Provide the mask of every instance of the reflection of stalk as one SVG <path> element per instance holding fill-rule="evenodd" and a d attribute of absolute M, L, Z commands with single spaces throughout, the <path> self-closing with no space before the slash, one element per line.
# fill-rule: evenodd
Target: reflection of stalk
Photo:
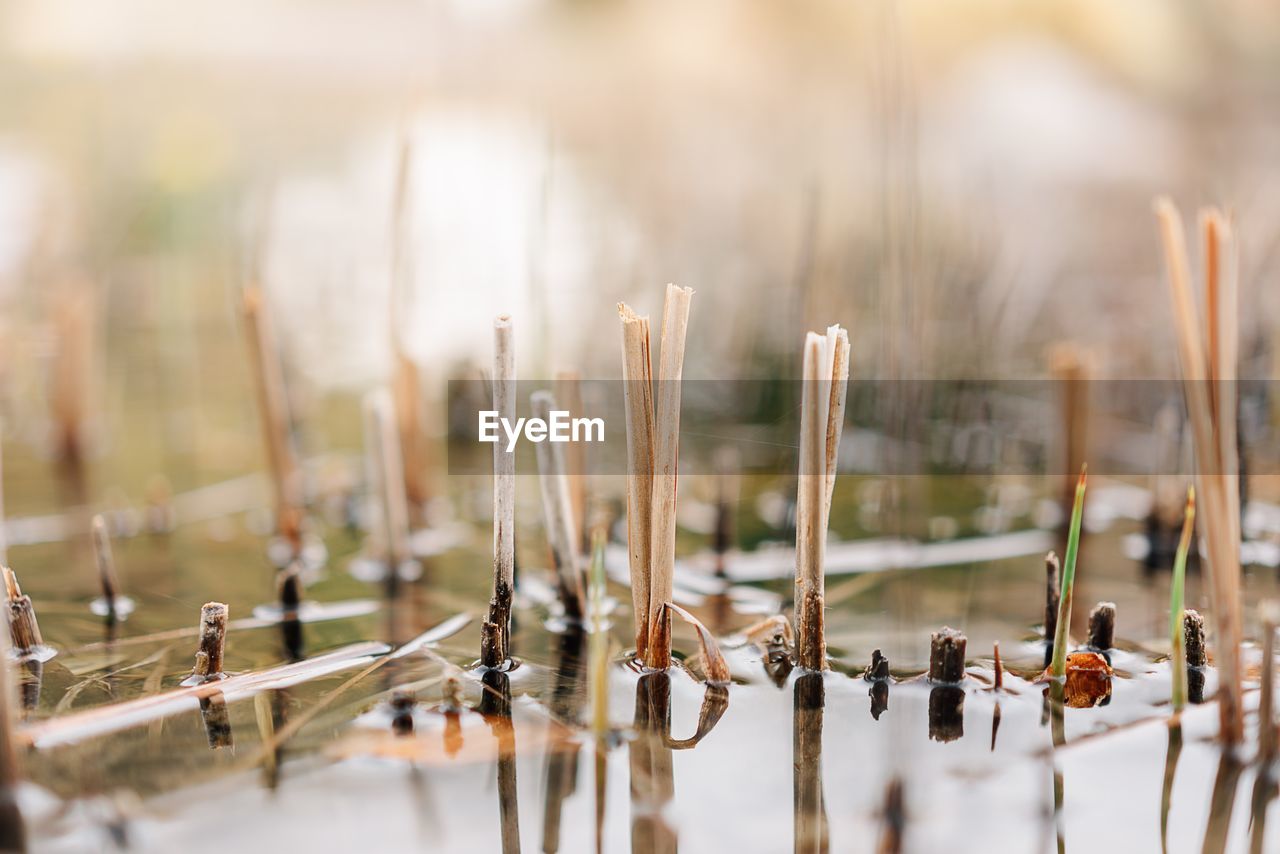
<path fill-rule="evenodd" d="M 487 720 L 498 743 L 497 775 L 502 845 L 503 854 L 518 854 L 520 847 L 516 768 L 516 744 L 511 712 L 511 695 L 509 678 L 506 673 L 491 669 L 484 672 L 482 679 L 484 691 L 478 710 Z"/>
<path fill-rule="evenodd" d="M 1170 722 L 1168 733 L 1168 745 L 1162 790 L 1160 814 L 1161 847 L 1163 852 L 1167 852 L 1167 835 L 1172 789 L 1183 741 L 1180 723 L 1175 720 Z"/>
<path fill-rule="evenodd" d="M 1049 682 L 1046 700 L 1050 717 L 1052 739 L 1054 751 L 1066 744 L 1064 714 L 1065 686 L 1062 681 L 1055 679 Z M 1059 854 L 1065 854 L 1064 814 L 1064 780 L 1062 771 L 1055 756 L 1052 758 L 1053 768 L 1054 813 L 1057 846 Z M 1069 591 L 1063 597 L 1069 603 Z"/>
<path fill-rule="evenodd" d="M 1267 766 L 1263 765 L 1259 769 L 1255 779 L 1251 805 L 1252 817 L 1252 827 L 1250 849 L 1251 854 L 1263 854 L 1267 808 L 1271 800 L 1275 799 L 1277 792 L 1277 783 L 1268 771 Z"/>
<path fill-rule="evenodd" d="M 559 639 L 559 657 L 555 673 L 555 680 L 549 703 L 549 710 L 559 725 L 554 728 L 553 742 L 549 747 L 546 771 L 546 797 L 543 827 L 543 852 L 553 852 L 559 850 L 560 822 L 563 803 L 573 793 L 576 782 L 579 747 L 576 741 L 567 734 L 565 727 L 577 724 L 582 689 L 582 655 L 585 636 L 580 625 L 572 625 Z"/>
<path fill-rule="evenodd" d="M 672 751 L 667 742 L 670 728 L 670 676 L 665 672 L 645 674 L 637 683 L 634 726 L 637 735 L 630 748 L 632 826 L 631 831 L 632 850 L 662 854 L 675 851 L 677 839 L 674 829 L 663 819 L 662 809 L 674 796 Z"/>
<path fill-rule="evenodd" d="M 821 771 L 822 737 L 825 694 L 822 673 L 806 673 L 796 680 L 794 691 L 793 714 L 793 761 L 794 847 L 795 852 L 827 852 L 829 844 L 828 824 L 824 800 Z"/>
<path fill-rule="evenodd" d="M 1232 751 L 1224 750 L 1221 754 L 1219 766 L 1216 776 L 1210 802 L 1209 818 L 1206 827 L 1202 851 L 1207 852 L 1225 852 L 1232 811 L 1235 800 L 1235 791 L 1244 766 L 1235 756 Z"/>

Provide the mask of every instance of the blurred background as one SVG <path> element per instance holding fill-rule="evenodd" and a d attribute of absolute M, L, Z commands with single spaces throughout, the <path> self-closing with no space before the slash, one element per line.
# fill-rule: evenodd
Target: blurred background
<path fill-rule="evenodd" d="M 571 369 L 601 380 L 621 375 L 613 305 L 622 298 L 657 317 L 664 282 L 696 288 L 685 377 L 717 380 L 797 375 L 802 332 L 837 322 L 851 328 L 854 378 L 1044 377 L 1051 345 L 1068 340 L 1089 352 L 1099 378 L 1176 377 L 1171 315 L 1149 203 L 1166 191 L 1185 209 L 1218 202 L 1234 213 L 1241 233 L 1243 377 L 1270 377 L 1280 214 L 1280 8 L 1269 2 L 1015 2 L 545 2 L 367 2 L 53 3 L 5 5 L 0 37 L 0 380 L 6 441 L 56 456 L 60 419 L 84 417 L 87 455 L 104 482 L 137 496 L 159 470 L 180 490 L 256 467 L 258 432 L 238 310 L 240 288 L 257 281 L 274 309 L 295 416 L 310 450 L 359 444 L 357 393 L 391 378 L 397 351 L 417 366 L 431 431 L 441 433 L 444 381 L 489 360 L 491 316 L 515 315 L 522 380 Z M 40 454 L 9 454 L 10 514 L 44 510 L 57 499 Z"/>

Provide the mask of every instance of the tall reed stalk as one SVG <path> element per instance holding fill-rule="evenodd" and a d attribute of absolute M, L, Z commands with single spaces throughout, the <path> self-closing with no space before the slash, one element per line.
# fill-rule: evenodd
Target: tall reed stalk
<path fill-rule="evenodd" d="M 1087 482 L 1087 469 L 1082 469 L 1075 491 L 1062 575 L 1061 590 L 1051 666 L 1051 675 L 1056 678 L 1063 678 L 1065 673 L 1074 581 L 1082 523 L 1084 502 Z"/>
<path fill-rule="evenodd" d="M 1171 704 L 1175 712 L 1179 711 L 1186 705 L 1186 657 L 1184 624 L 1186 564 L 1194 525 L 1195 507 L 1195 487 L 1189 487 L 1187 495 L 1183 526 L 1175 558 L 1171 585 L 1170 634 L 1172 646 L 1171 666 L 1172 670 Z"/>
<path fill-rule="evenodd" d="M 797 649 L 800 666 L 813 671 L 826 668 L 824 612 L 825 602 L 824 558 L 831 503 L 837 467 L 839 442 L 842 430 L 848 373 L 848 334 L 837 325 L 829 328 L 825 336 L 809 332 L 804 346 L 800 452 L 796 520 L 796 564 L 795 605 Z"/>
<path fill-rule="evenodd" d="M 1175 312 L 1181 372 L 1196 454 L 1197 486 L 1202 508 L 1203 532 L 1207 545 L 1209 592 L 1220 644 L 1218 649 L 1220 736 L 1226 744 L 1236 744 L 1243 738 L 1242 673 L 1241 661 L 1242 625 L 1239 509 L 1239 467 L 1236 433 L 1236 406 L 1235 385 L 1238 348 L 1237 266 L 1231 226 L 1218 209 L 1208 209 L 1200 212 L 1205 245 L 1205 319 L 1198 317 L 1181 215 L 1166 197 L 1155 202 Z"/>
<path fill-rule="evenodd" d="M 665 669 L 671 665 L 670 616 L 664 606 L 672 601 L 675 553 L 677 476 L 682 375 L 687 327 L 693 290 L 669 284 L 666 289 L 661 336 L 661 347 L 654 415 L 654 444 L 650 559 L 652 563 L 649 605 L 649 642 L 646 666 L 655 669 Z"/>
<path fill-rule="evenodd" d="M 494 477 L 493 512 L 493 589 L 488 612 L 482 631 L 482 664 L 487 667 L 498 667 L 509 658 L 509 639 L 514 580 L 515 456 L 501 443 L 495 443 L 493 454 Z M 494 321 L 494 363 L 492 383 L 493 406 L 499 417 L 511 423 L 516 421 L 516 405 L 514 339 L 511 318 L 503 314 Z"/>

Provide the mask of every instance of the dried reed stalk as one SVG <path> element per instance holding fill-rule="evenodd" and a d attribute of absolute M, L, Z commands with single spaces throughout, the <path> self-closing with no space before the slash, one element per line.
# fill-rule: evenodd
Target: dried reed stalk
<path fill-rule="evenodd" d="M 404 488 L 409 506 L 418 518 L 423 512 L 429 496 L 426 480 L 427 454 L 420 375 L 417 365 L 405 352 L 399 321 L 405 308 L 405 292 L 412 274 L 412 266 L 408 248 L 409 203 L 413 161 L 413 146 L 411 137 L 407 134 L 402 137 L 399 152 L 392 205 L 391 260 L 391 278 L 388 304 L 390 337 L 394 362 L 394 371 L 391 385 L 402 456 Z"/>
<path fill-rule="evenodd" d="M 116 617 L 116 601 L 119 590 L 119 584 L 116 572 L 108 528 L 104 517 L 99 513 L 92 518 L 91 529 L 92 541 L 103 599 L 107 606 L 109 616 Z"/>
<path fill-rule="evenodd" d="M 1074 489 L 1073 475 L 1083 467 L 1087 454 L 1088 384 L 1092 373 L 1088 360 L 1078 346 L 1070 342 L 1063 342 L 1054 346 L 1049 353 L 1050 373 L 1060 391 L 1061 422 L 1062 506 L 1064 520 L 1069 518 L 1068 510 L 1072 505 Z"/>
<path fill-rule="evenodd" d="M 559 589 L 566 616 L 579 621 L 584 617 L 584 596 L 581 570 L 579 566 L 578 537 L 574 524 L 571 501 L 564 471 L 562 448 L 560 444 L 544 441 L 535 444 L 546 531 L 558 580 Z M 547 391 L 538 391 L 531 396 L 533 416 L 550 422 L 550 412 L 559 408 L 553 396 Z"/>
<path fill-rule="evenodd" d="M 2 567 L 9 611 L 9 625 L 12 644 L 18 654 L 23 655 L 30 653 L 44 644 L 30 596 L 22 593 L 15 573 L 7 567 Z"/>
<path fill-rule="evenodd" d="M 1205 213 L 1207 328 L 1198 323 L 1182 221 L 1174 205 L 1166 198 L 1157 199 L 1154 207 L 1160 227 L 1175 312 L 1183 386 L 1196 451 L 1198 487 L 1207 546 L 1210 601 L 1214 611 L 1220 645 L 1217 660 L 1221 674 L 1219 694 L 1220 736 L 1228 744 L 1238 743 L 1243 738 L 1242 679 L 1240 652 L 1242 634 L 1238 467 L 1235 420 L 1235 382 L 1238 341 L 1238 320 L 1235 253 L 1230 226 L 1217 210 Z M 1201 328 L 1206 329 L 1210 348 L 1206 351 Z"/>
<path fill-rule="evenodd" d="M 291 438 L 290 421 L 285 386 L 270 313 L 260 290 L 254 286 L 244 288 L 242 306 L 261 423 L 275 501 L 275 520 L 278 534 L 293 544 L 295 552 L 301 548 L 302 488 L 299 466 Z"/>
<path fill-rule="evenodd" d="M 817 670 L 826 668 L 824 613 L 825 596 L 824 557 L 831 502 L 838 463 L 838 452 L 843 423 L 848 374 L 848 334 L 838 326 L 831 326 L 825 337 L 809 332 L 804 347 L 800 451 L 796 516 L 797 556 L 795 590 L 796 631 L 800 667 Z"/>
<path fill-rule="evenodd" d="M 649 605 L 650 641 L 645 665 L 656 670 L 670 667 L 670 615 L 661 607 L 672 601 L 675 552 L 677 478 L 681 389 L 686 333 L 693 290 L 669 284 L 666 289 L 661 336 L 661 345 L 654 419 L 654 453 L 650 555 L 652 564 Z"/>
<path fill-rule="evenodd" d="M 55 323 L 57 338 L 57 352 L 54 364 L 50 394 L 50 407 L 56 433 L 56 449 L 59 462 L 75 502 L 81 503 L 87 500 L 84 463 L 86 447 L 85 425 L 88 418 L 92 353 L 92 306 L 87 288 L 78 287 L 63 294 L 55 306 Z"/>
<path fill-rule="evenodd" d="M 500 442 L 494 444 L 493 549 L 493 590 L 482 632 L 481 656 L 483 665 L 491 668 L 499 666 L 509 658 L 509 638 L 514 581 L 515 493 L 515 455 Z M 494 321 L 494 365 L 492 383 L 492 404 L 500 418 L 515 424 L 516 408 L 514 334 L 510 316 L 502 315 Z"/>
<path fill-rule="evenodd" d="M 577 546 L 581 554 L 589 553 L 590 547 L 587 514 L 588 501 L 586 445 L 582 442 L 571 442 L 566 445 L 564 452 L 566 477 L 575 527 L 581 538 Z M 559 398 L 571 418 L 584 417 L 581 377 L 577 370 L 564 370 L 557 373 L 555 381 Z"/>
<path fill-rule="evenodd" d="M 382 512 L 389 585 L 394 586 L 401 565 L 409 556 L 409 527 L 408 508 L 402 473 L 403 469 L 399 444 L 399 435 L 394 422 L 393 405 L 386 390 L 369 392 L 364 401 L 367 434 L 376 449 L 374 475 L 376 479 Z"/>
<path fill-rule="evenodd" d="M 424 513 L 429 494 L 426 477 L 427 467 L 427 456 L 420 374 L 417 364 L 398 347 L 394 355 L 394 369 L 391 386 L 400 446 L 402 450 L 402 478 L 409 507 L 418 518 Z"/>
<path fill-rule="evenodd" d="M 647 661 L 650 617 L 651 566 L 650 562 L 652 509 L 654 418 L 648 318 L 637 316 L 627 305 L 620 303 L 618 307 L 623 332 L 624 397 L 628 461 L 627 524 L 630 576 L 634 613 L 636 656 L 638 660 Z"/>

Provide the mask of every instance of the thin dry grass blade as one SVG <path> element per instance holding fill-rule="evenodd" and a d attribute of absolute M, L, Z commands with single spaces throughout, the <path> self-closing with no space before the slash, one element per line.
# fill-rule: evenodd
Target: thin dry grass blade
<path fill-rule="evenodd" d="M 673 603 L 666 603 L 666 607 L 695 628 L 700 644 L 704 670 L 709 684 L 716 685 L 727 685 L 731 678 L 728 665 L 713 634 L 695 617 L 685 609 Z"/>

